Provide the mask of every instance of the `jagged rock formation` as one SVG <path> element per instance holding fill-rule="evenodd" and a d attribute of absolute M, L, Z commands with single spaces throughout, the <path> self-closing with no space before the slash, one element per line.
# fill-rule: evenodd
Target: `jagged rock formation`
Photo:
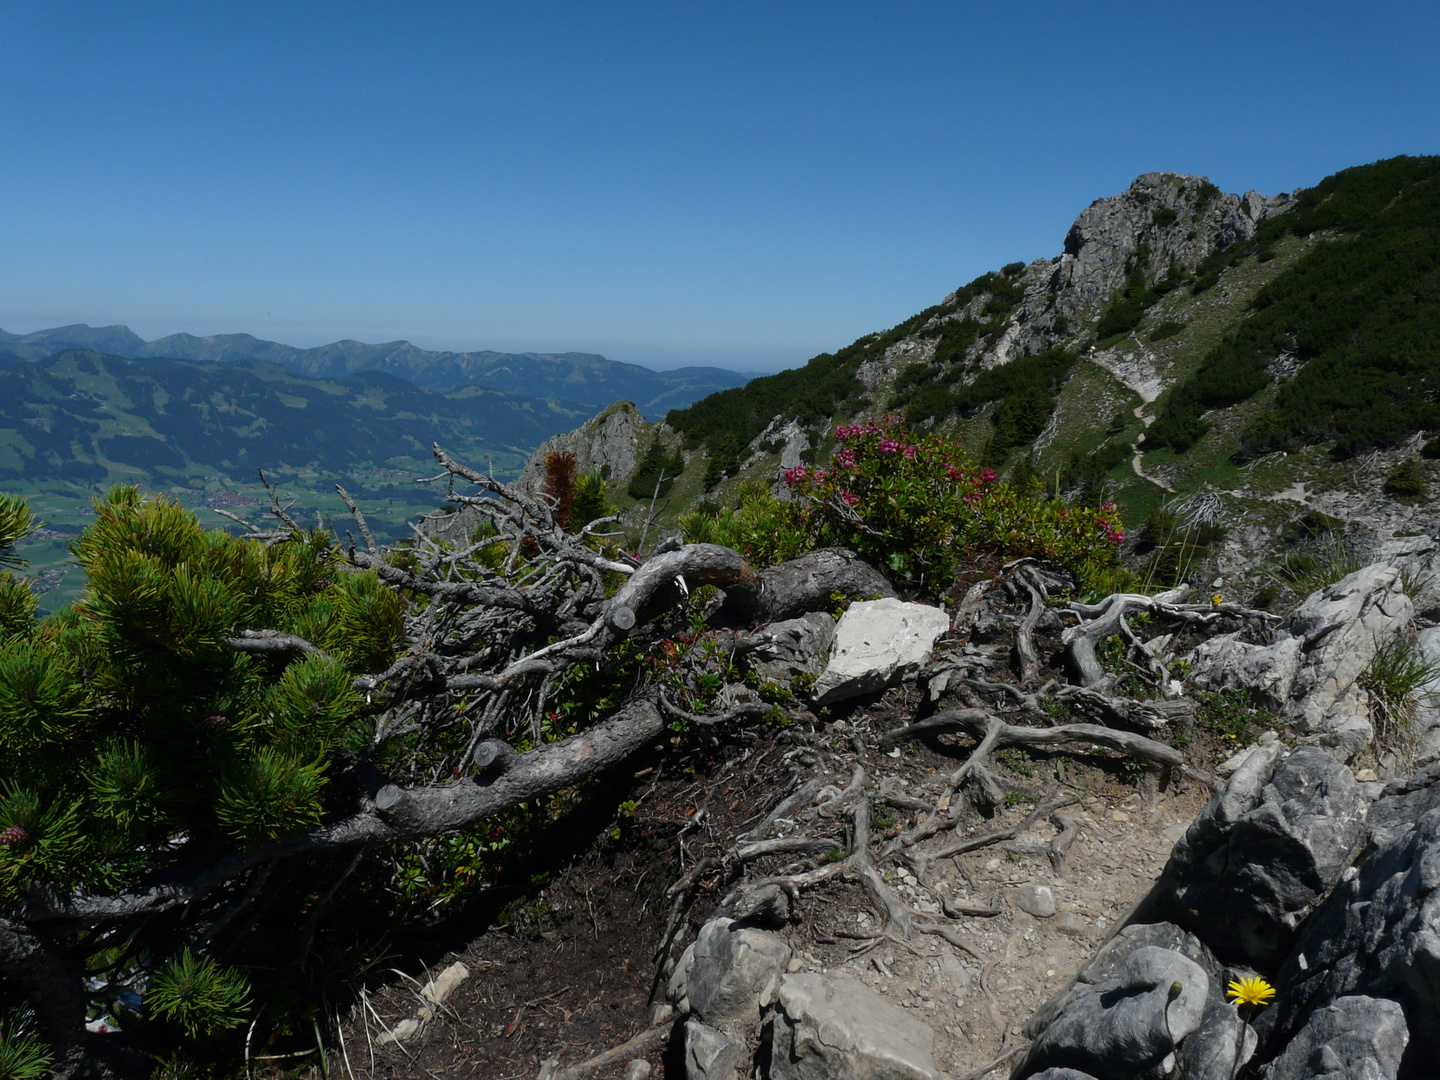
<path fill-rule="evenodd" d="M 622 487 L 634 472 L 650 441 L 653 425 L 648 424 L 632 402 L 616 402 L 577 429 L 551 438 L 532 453 L 517 484 L 528 493 L 537 492 L 545 476 L 544 460 L 550 453 L 574 453 L 580 472 L 598 471 L 609 481 Z"/>
<path fill-rule="evenodd" d="M 1193 271 L 1213 252 L 1251 238 L 1260 222 L 1293 206 L 1293 196 L 1266 197 L 1252 191 L 1243 197 L 1220 192 L 1207 178 L 1155 171 L 1139 176 L 1124 193 L 1095 201 L 1076 218 L 1065 239 L 1063 254 L 1051 272 L 1047 287 L 1058 313 L 1079 318 L 1103 303 L 1124 284 L 1137 255 L 1145 254 L 1141 269 L 1151 277 L 1164 276 L 1172 268 Z M 1027 320 L 1033 322 L 1042 313 L 1036 312 Z"/>

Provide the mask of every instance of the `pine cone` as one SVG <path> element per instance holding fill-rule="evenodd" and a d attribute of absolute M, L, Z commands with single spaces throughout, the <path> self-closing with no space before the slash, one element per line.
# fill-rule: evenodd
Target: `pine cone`
<path fill-rule="evenodd" d="M 218 714 L 214 714 L 206 718 L 205 725 L 209 732 L 216 735 L 221 734 L 229 730 L 232 725 L 226 716 Z"/>
<path fill-rule="evenodd" d="M 0 846 L 7 847 L 18 847 L 30 840 L 31 834 L 27 829 L 20 825 L 13 825 L 0 832 Z"/>

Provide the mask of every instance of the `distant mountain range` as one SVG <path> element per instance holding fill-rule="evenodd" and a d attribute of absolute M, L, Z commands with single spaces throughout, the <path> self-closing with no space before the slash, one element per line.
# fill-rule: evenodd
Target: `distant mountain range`
<path fill-rule="evenodd" d="M 589 406 L 548 401 L 471 386 L 443 394 L 422 389 L 385 371 L 362 371 L 336 379 L 307 379 L 266 360 L 239 360 L 227 363 L 121 358 L 91 349 L 70 349 L 35 362 L 0 346 L 0 484 L 7 490 L 28 490 L 57 483 L 92 492 L 114 482 L 137 482 L 152 488 L 191 487 L 219 478 L 253 484 L 257 467 L 289 480 L 327 485 L 337 479 L 399 471 L 407 485 L 415 474 L 432 470 L 431 443 L 438 441 L 462 459 L 482 468 L 489 458 L 500 475 L 515 475 L 532 449 L 557 432 L 574 427 L 591 415 Z"/>
<path fill-rule="evenodd" d="M 661 372 L 587 353 L 438 352 L 421 349 L 404 340 L 374 345 L 348 339 L 317 348 L 303 349 L 242 334 L 205 336 L 178 334 L 147 342 L 125 326 L 94 327 L 79 324 L 18 335 L 0 330 L 0 349 L 28 362 L 40 361 L 75 348 L 130 360 L 161 359 L 225 363 L 263 360 L 312 379 L 339 379 L 365 370 L 402 377 L 421 389 L 446 393 L 471 385 L 526 397 L 571 402 L 595 412 L 618 400 L 632 400 L 646 417 L 653 420 L 715 392 L 744 385 L 749 376 L 714 367 L 689 367 Z"/>

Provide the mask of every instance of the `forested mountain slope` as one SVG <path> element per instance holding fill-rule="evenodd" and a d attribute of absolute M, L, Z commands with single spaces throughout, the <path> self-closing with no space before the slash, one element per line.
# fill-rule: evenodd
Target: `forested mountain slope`
<path fill-rule="evenodd" d="M 124 480 L 159 488 L 219 476 L 250 483 L 259 467 L 285 478 L 311 473 L 346 475 L 363 466 L 428 470 L 431 443 L 438 439 L 481 460 L 490 455 L 499 471 L 515 471 L 528 452 L 556 428 L 584 416 L 584 407 L 522 398 L 473 387 L 449 394 L 433 393 L 381 372 L 361 372 L 336 380 L 308 380 L 262 360 L 224 364 L 125 359 L 74 349 L 34 364 L 0 352 L 0 475 L 10 487 L 60 480 L 95 486 Z"/>
<path fill-rule="evenodd" d="M 21 336 L 0 331 L 0 349 L 26 360 L 37 361 L 70 349 L 87 349 L 127 359 L 151 358 L 226 363 L 250 360 L 267 360 L 308 378 L 337 379 L 362 371 L 380 371 L 403 378 L 423 389 L 446 392 L 473 385 L 517 395 L 576 402 L 597 410 L 616 400 L 632 400 L 649 419 L 659 419 L 667 410 L 684 406 L 717 390 L 743 385 L 748 377 L 721 368 L 688 367 L 662 372 L 582 352 L 514 354 L 489 350 L 463 353 L 425 350 L 403 340 L 375 345 L 349 339 L 306 350 L 240 333 L 203 336 L 180 333 L 146 342 L 124 326 L 90 327 L 82 324 L 42 330 Z"/>
<path fill-rule="evenodd" d="M 1114 498 L 1129 528 L 1128 554 L 1147 558 L 1159 530 L 1210 523 L 1195 566 L 1217 580 L 1253 572 L 1261 561 L 1282 557 L 1307 518 L 1350 529 L 1352 543 L 1370 547 L 1394 536 L 1432 530 L 1427 493 L 1440 476 L 1424 441 L 1440 424 L 1440 157 L 1401 157 L 1345 170 L 1293 195 L 1225 194 L 1202 177 L 1147 173 L 1120 195 L 1098 200 L 1078 215 L 1057 256 L 986 273 L 903 322 L 779 375 L 762 377 L 676 410 L 655 430 L 667 455 L 682 445 L 687 464 L 661 519 L 673 523 L 690 506 L 733 506 L 744 478 L 776 483 L 785 467 L 827 461 L 835 446 L 834 425 L 891 412 L 957 438 L 978 462 L 1069 502 Z M 648 429 L 629 435 L 638 462 L 653 438 Z"/>

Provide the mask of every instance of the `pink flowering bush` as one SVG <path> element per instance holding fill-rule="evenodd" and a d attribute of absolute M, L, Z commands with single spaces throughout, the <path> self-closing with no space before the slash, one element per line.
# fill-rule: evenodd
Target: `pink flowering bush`
<path fill-rule="evenodd" d="M 938 591 L 948 587 L 966 554 L 984 550 L 1008 558 L 1031 556 L 1047 559 L 1089 578 L 1113 564 L 1124 533 L 1113 503 L 1087 508 L 1034 499 L 997 480 L 993 471 L 972 465 L 962 454 L 958 444 L 931 433 L 915 439 L 899 418 L 886 417 L 878 423 L 842 425 L 835 432 L 840 445 L 827 468 L 798 467 L 785 472 L 785 483 L 805 504 L 812 541 L 844 545 L 906 580 Z"/>

